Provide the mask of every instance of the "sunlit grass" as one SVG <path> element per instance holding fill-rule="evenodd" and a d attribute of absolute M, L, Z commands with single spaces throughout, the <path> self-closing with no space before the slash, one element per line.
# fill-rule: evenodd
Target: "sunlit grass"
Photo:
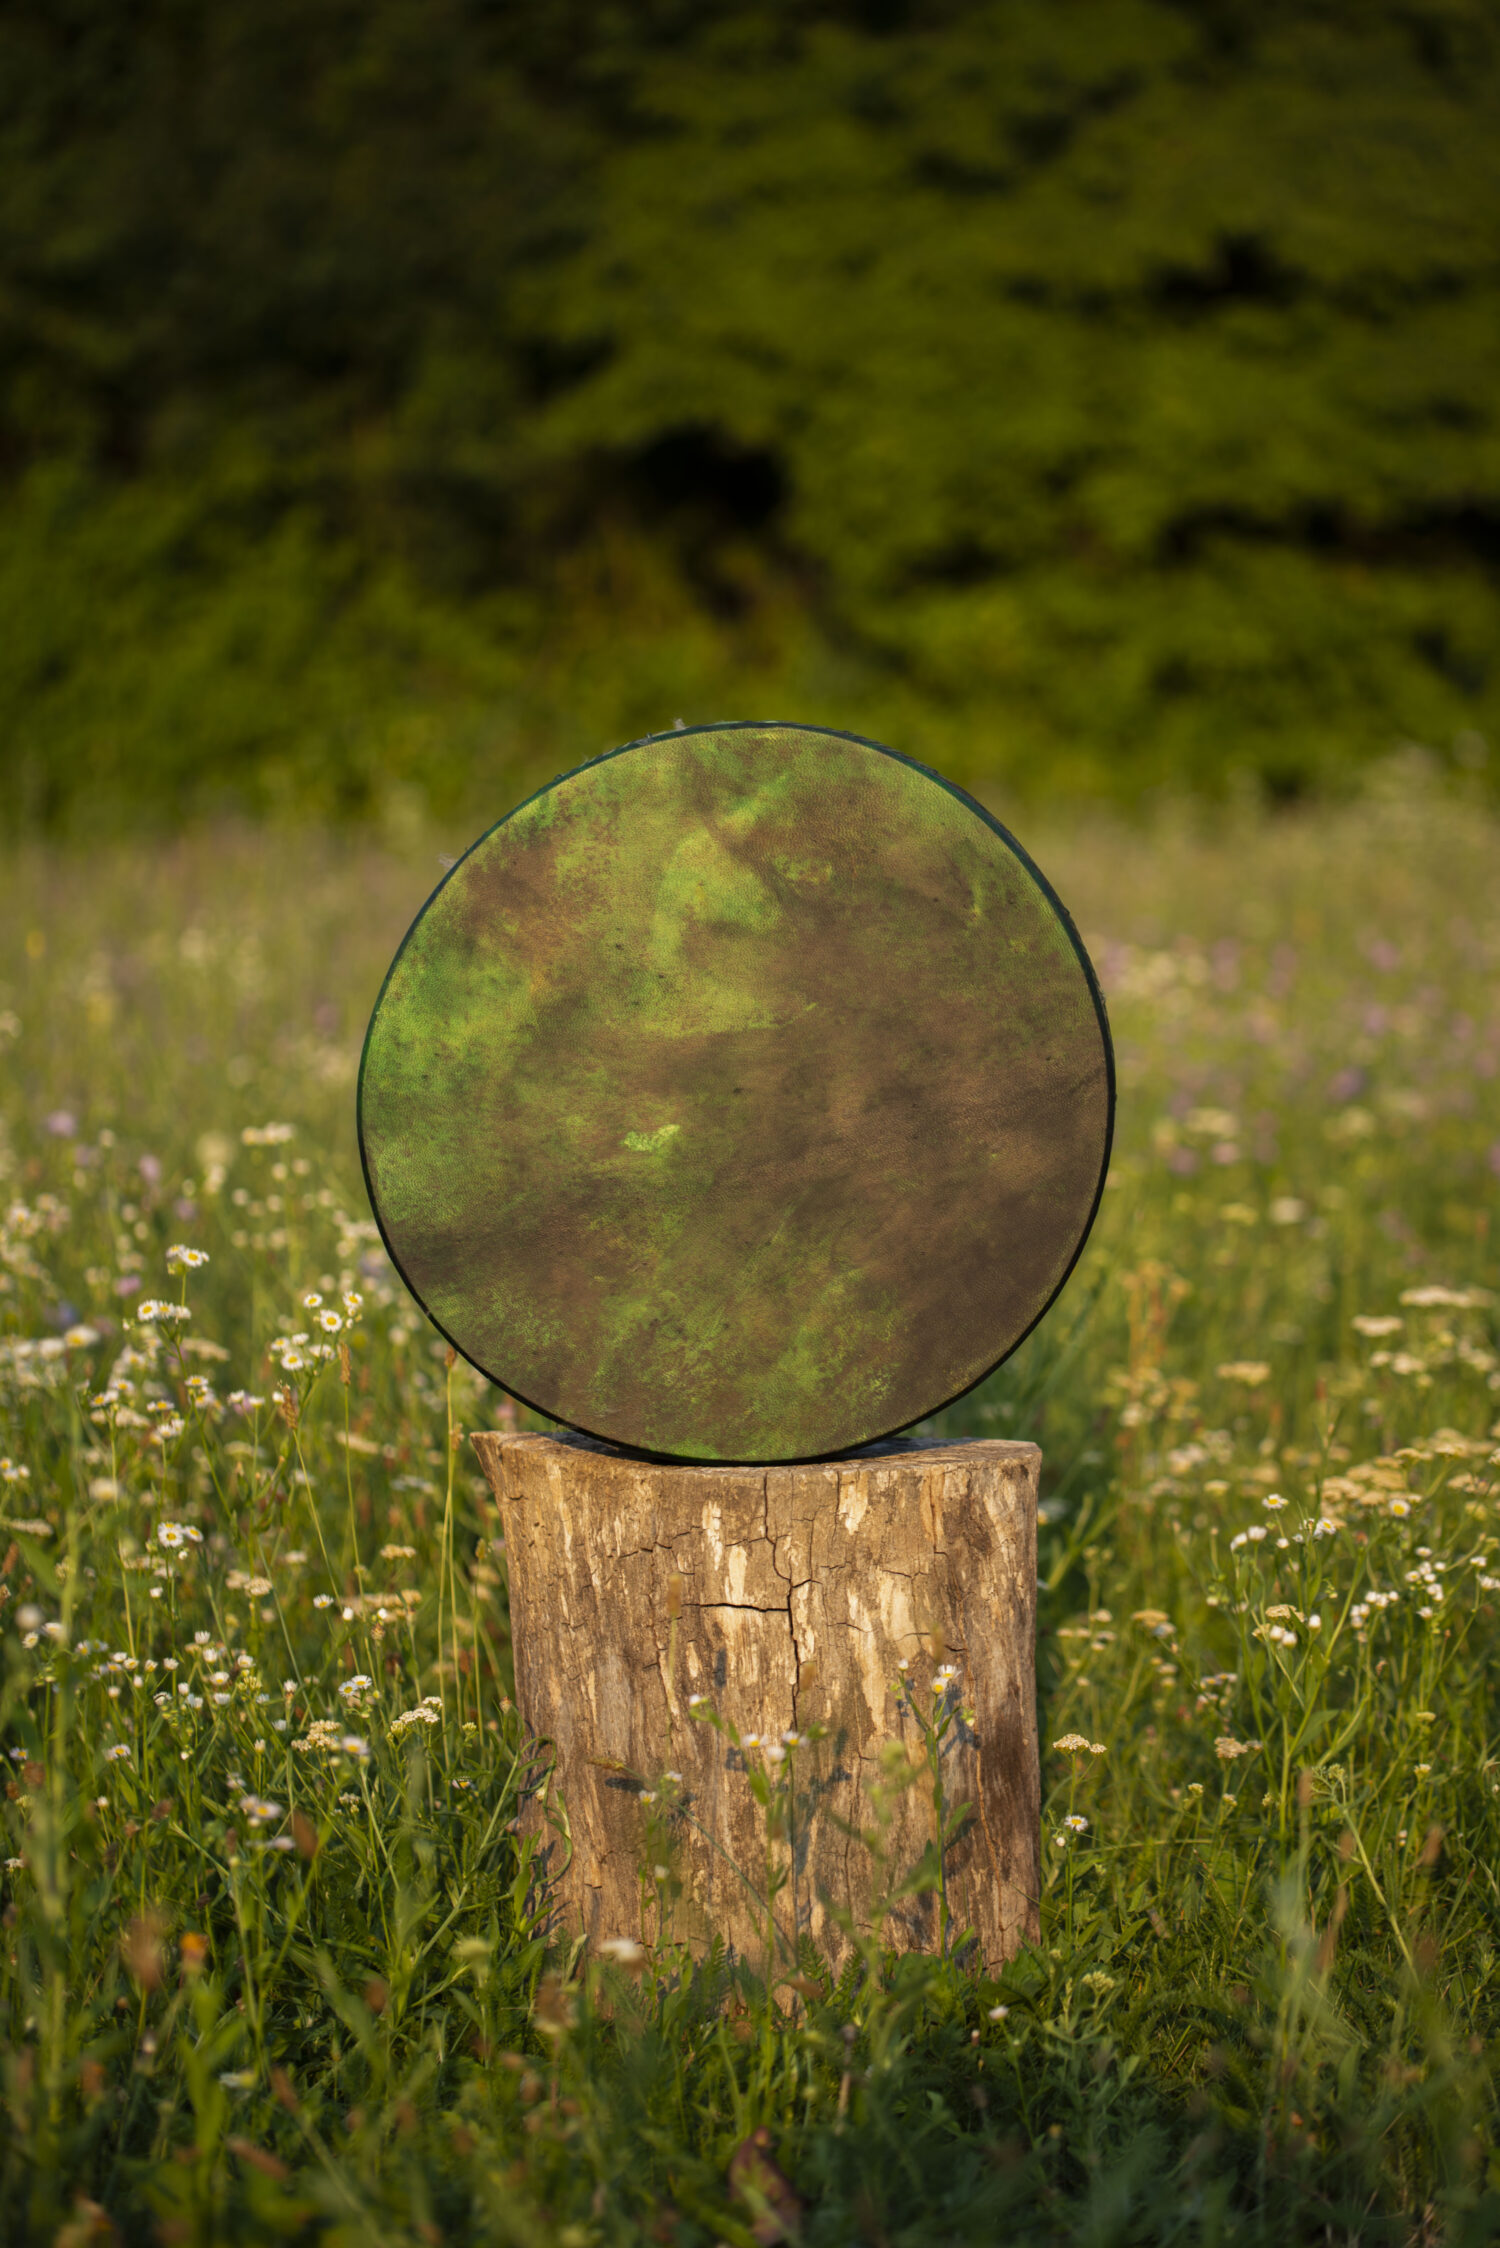
<path fill-rule="evenodd" d="M 1417 792 L 1289 822 L 1025 835 L 1073 908 L 1102 968 L 1120 1050 L 1120 1141 L 1094 1244 L 1044 1328 L 944 1428 L 1039 1437 L 1045 1448 L 1041 1670 L 1046 1718 L 1043 1945 L 992 1980 L 944 1960 L 881 1958 L 879 1927 L 839 1972 L 812 1955 L 771 1995 L 753 1964 L 690 1963 L 649 1924 L 599 1961 L 554 1944 L 518 1811 L 531 1772 L 511 1705 L 502 1531 L 464 1437 L 511 1409 L 431 1337 L 378 1250 L 352 1146 L 352 1084 L 362 1026 L 392 949 L 460 835 L 385 842 L 230 835 L 80 861 L 38 852 L 10 864 L 0 952 L 0 1477 L 7 1782 L 0 1961 L 5 2205 L 13 2238 L 493 2240 L 844 2241 L 1490 2238 L 1500 1760 L 1491 1684 L 1500 1560 L 1494 1501 L 1500 1408 L 1491 1216 L 1500 1175 L 1500 835 L 1476 809 Z M 800 1747 L 767 1773 L 768 1889 Z"/>

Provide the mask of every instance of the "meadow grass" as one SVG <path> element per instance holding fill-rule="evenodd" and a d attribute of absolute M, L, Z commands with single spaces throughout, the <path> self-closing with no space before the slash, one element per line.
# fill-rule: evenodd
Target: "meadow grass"
<path fill-rule="evenodd" d="M 459 837 L 228 833 L 72 858 L 37 849 L 9 861 L 0 945 L 0 1400 L 4 1815 L 0 2232 L 14 2241 L 749 2242 L 1481 2241 L 1500 2231 L 1495 2086 L 1500 1767 L 1494 1712 L 1500 1407 L 1491 1217 L 1500 1169 L 1500 833 L 1483 811 L 1412 783 L 1357 806 L 1280 820 L 1026 832 L 1096 952 L 1120 1047 L 1120 1139 L 1097 1233 L 1066 1296 L 1013 1361 L 934 1426 L 1043 1442 L 1040 1670 L 1045 1725 L 1043 1941 L 991 1978 L 944 1957 L 897 1956 L 873 1926 L 838 1971 L 804 1947 L 799 1978 L 769 1991 L 753 1965 L 628 1942 L 597 1959 L 554 1941 L 518 1807 L 537 1767 L 512 1710 L 501 1527 L 463 1437 L 508 1410 L 424 1325 L 381 1255 L 360 1185 L 350 1114 L 359 1036 L 387 959 Z"/>

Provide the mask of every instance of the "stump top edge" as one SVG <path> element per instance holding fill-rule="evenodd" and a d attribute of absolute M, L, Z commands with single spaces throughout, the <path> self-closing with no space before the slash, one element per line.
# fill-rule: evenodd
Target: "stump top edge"
<path fill-rule="evenodd" d="M 900 1437 L 878 1440 L 841 1457 L 804 1462 L 726 1463 L 673 1462 L 619 1449 L 600 1440 L 574 1432 L 522 1432 L 483 1430 L 473 1432 L 473 1443 L 483 1464 L 523 1450 L 564 1457 L 582 1455 L 629 1469 L 674 1476 L 819 1475 L 914 1463 L 1028 1464 L 1041 1461 L 1040 1446 L 1027 1440 Z"/>

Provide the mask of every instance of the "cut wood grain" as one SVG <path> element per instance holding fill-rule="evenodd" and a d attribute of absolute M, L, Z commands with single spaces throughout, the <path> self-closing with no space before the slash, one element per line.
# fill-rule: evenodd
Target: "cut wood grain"
<path fill-rule="evenodd" d="M 700 1716 L 710 1706 L 744 1738 L 823 1729 L 823 1739 L 796 1749 L 793 1831 L 772 1847 L 789 1880 L 775 1904 L 782 1970 L 803 1932 L 833 1958 L 845 1949 L 834 1908 L 867 1925 L 873 1895 L 916 1865 L 934 1838 L 933 1786 L 924 1778 L 887 1806 L 884 1875 L 858 1835 L 877 1827 L 878 1790 L 896 1744 L 921 1759 L 920 1730 L 892 1687 L 904 1671 L 920 1708 L 932 1708 L 935 1670 L 954 1665 L 953 1697 L 973 1718 L 953 1724 L 941 1763 L 945 1804 L 972 1808 L 945 1861 L 953 1930 L 971 1929 L 980 1955 L 995 1964 L 1036 1936 L 1039 1887 L 1039 1795 L 1034 1668 L 1038 1448 L 1026 1443 L 889 1441 L 840 1462 L 751 1468 L 666 1465 L 616 1452 L 583 1436 L 490 1433 L 473 1441 L 504 1518 L 519 1711 L 528 1728 L 552 1745 L 567 1830 L 548 1839 L 559 1918 L 595 1940 L 667 1932 L 701 1945 L 715 1931 L 756 1963 L 765 1959 L 766 1826 L 738 1751 Z M 905 1898 L 878 1931 L 886 1940 L 929 1949 L 940 1940 L 936 1898 Z"/>

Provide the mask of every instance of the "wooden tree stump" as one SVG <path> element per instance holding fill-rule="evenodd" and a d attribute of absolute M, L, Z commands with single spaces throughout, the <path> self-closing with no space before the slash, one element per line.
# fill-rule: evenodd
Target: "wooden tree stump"
<path fill-rule="evenodd" d="M 667 1932 L 700 1945 L 715 1931 L 752 1962 L 765 1957 L 765 1823 L 739 1755 L 724 1736 L 689 1713 L 699 1695 L 744 1736 L 825 1727 L 825 1738 L 795 1752 L 796 1816 L 775 1916 L 785 1959 L 795 1928 L 836 1958 L 845 1948 L 830 1903 L 866 1924 L 877 1875 L 870 1853 L 844 1830 L 872 1829 L 887 1743 L 921 1754 L 919 1728 L 891 1689 L 904 1661 L 919 1706 L 931 1709 L 936 1667 L 955 1666 L 953 1693 L 974 1718 L 951 1727 L 941 1762 L 946 1803 L 973 1811 L 945 1856 L 951 1927 L 970 1927 L 992 1965 L 1037 1935 L 1040 1864 L 1034 1655 L 1038 1449 L 1029 1443 L 889 1441 L 835 1463 L 751 1468 L 662 1465 L 580 1437 L 494 1433 L 473 1439 L 505 1520 L 518 1703 L 525 1724 L 556 1747 L 555 1779 L 572 1841 L 550 1840 L 559 1915 L 594 1940 Z M 910 1787 L 890 1810 L 885 1881 L 915 1865 L 934 1837 L 931 1784 Z M 938 1903 L 927 1895 L 904 1900 L 877 1934 L 915 1948 L 938 1943 Z M 666 1832 L 673 1878 L 662 1883 L 649 1870 Z"/>

